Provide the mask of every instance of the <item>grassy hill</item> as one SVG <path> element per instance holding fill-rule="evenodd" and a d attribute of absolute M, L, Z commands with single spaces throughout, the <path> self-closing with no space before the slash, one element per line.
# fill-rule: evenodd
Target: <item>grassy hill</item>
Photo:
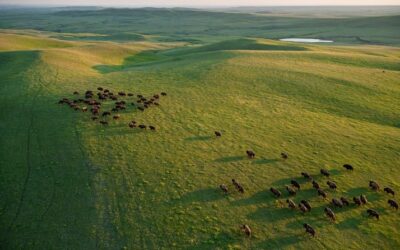
<path fill-rule="evenodd" d="M 204 45 L 177 47 L 183 44 L 159 43 L 146 41 L 127 43 L 74 41 L 67 42 L 32 34 L 18 35 L 1 33 L 0 54 L 1 97 L 0 126 L 0 245 L 6 249 L 295 249 L 395 249 L 400 246 L 399 214 L 387 206 L 388 194 L 368 190 L 368 182 L 372 179 L 399 192 L 400 186 L 397 160 L 400 152 L 399 66 L 400 50 L 394 47 L 376 46 L 333 46 L 303 45 L 260 39 L 233 39 Z M 88 89 L 95 90 L 100 86 L 117 92 L 122 90 L 147 96 L 164 91 L 169 95 L 161 97 L 160 105 L 142 112 L 129 105 L 118 120 L 109 119 L 109 126 L 103 126 L 91 120 L 89 113 L 77 112 L 56 102 L 63 97 L 79 98 L 72 93 L 77 90 L 81 95 Z M 365 194 L 371 203 L 361 207 L 334 208 L 338 221 L 330 222 L 322 212 L 330 201 L 320 198 L 300 173 L 305 171 L 311 173 L 328 193 L 328 198 Z M 303 215 L 286 207 L 287 195 L 284 188 L 293 178 L 301 183 L 302 189 L 294 200 L 308 199 L 312 205 L 312 211 Z M 129 129 L 128 124 L 133 118 L 140 124 L 156 125 L 157 131 Z M 302 223 L 309 223 L 318 231 L 315 239 L 304 234 Z M 239 224 L 249 224 L 254 232 L 250 240 L 239 231 Z M 376 209 L 381 215 L 380 221 L 366 217 L 366 208 Z M 238 193 L 230 183 L 233 177 L 244 185 L 245 194 Z M 276 200 L 268 190 L 273 186 L 284 192 L 283 198 Z M 325 184 L 328 179 L 337 182 L 338 190 L 331 192 Z M 323 177 L 318 173 L 322 167 L 331 171 L 331 178 Z M 351 173 L 341 168 L 344 163 L 351 163 L 356 169 Z M 231 192 L 225 196 L 218 186 L 224 182 Z M 249 160 L 244 152 L 253 149 L 257 158 Z M 280 152 L 288 152 L 288 160 L 280 159 Z M 215 130 L 223 132 L 221 139 L 214 136 Z M 136 101 L 135 97 L 124 97 L 129 102 Z"/>

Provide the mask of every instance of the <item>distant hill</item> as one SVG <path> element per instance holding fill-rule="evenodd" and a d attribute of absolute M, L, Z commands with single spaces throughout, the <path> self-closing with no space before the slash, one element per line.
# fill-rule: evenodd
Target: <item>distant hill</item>
<path fill-rule="evenodd" d="M 0 28 L 27 29 L 32 29 L 57 32 L 77 33 L 86 32 L 109 35 L 108 40 L 118 40 L 128 41 L 131 39 L 125 35 L 131 33 L 147 35 L 155 35 L 164 41 L 181 41 L 188 38 L 208 42 L 208 38 L 217 39 L 236 38 L 245 36 L 275 39 L 291 37 L 319 38 L 333 40 L 338 43 L 349 44 L 377 44 L 400 45 L 400 35 L 398 31 L 398 25 L 400 21 L 400 15 L 386 16 L 339 18 L 333 18 L 321 11 L 321 17 L 299 17 L 277 16 L 243 13 L 233 13 L 186 9 L 164 9 L 160 8 L 120 9 L 108 8 L 104 9 L 64 10 L 55 12 L 52 8 L 46 12 L 34 10 L 16 14 L 14 10 L 1 10 L 0 21 Z M 133 40 L 138 39 L 132 36 Z"/>

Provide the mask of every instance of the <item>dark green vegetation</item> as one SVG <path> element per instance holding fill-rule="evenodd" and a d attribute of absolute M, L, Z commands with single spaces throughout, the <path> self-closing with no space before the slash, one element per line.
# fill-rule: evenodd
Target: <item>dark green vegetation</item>
<path fill-rule="evenodd" d="M 60 33 L 26 30 L 3 30 L 0 34 L 0 130 L 0 244 L 3 249 L 368 249 L 398 249 L 400 245 L 400 216 L 386 203 L 390 196 L 381 191 L 371 191 L 367 186 L 371 179 L 400 193 L 398 161 L 400 157 L 400 87 L 399 48 L 386 46 L 327 46 L 287 43 L 259 38 L 239 37 L 224 37 L 219 34 L 176 35 L 146 21 L 159 17 L 157 9 L 149 19 L 143 18 L 154 10 L 142 11 L 143 31 L 123 30 L 129 34 L 142 36 L 144 41 L 136 41 L 136 37 L 120 42 L 102 41 L 101 34 L 121 34 L 123 27 L 105 26 L 109 30 L 95 34 L 93 17 L 88 16 L 84 26 L 72 18 L 61 19 L 63 15 L 45 12 L 26 25 L 41 25 L 41 30 L 52 30 L 61 23 L 60 28 L 83 33 Z M 118 92 L 124 91 L 147 96 L 164 91 L 169 94 L 160 101 L 160 106 L 141 112 L 131 107 L 121 113 L 120 120 L 109 119 L 109 127 L 90 120 L 88 113 L 78 112 L 56 102 L 63 97 L 76 98 L 74 91 L 96 90 L 99 86 Z M 300 173 L 309 172 L 328 193 L 328 199 L 365 194 L 371 203 L 361 207 L 332 208 L 338 220 L 333 223 L 322 212 L 329 202 L 322 199 Z M 302 199 L 309 200 L 313 208 L 307 215 L 287 208 L 285 186 L 294 178 L 303 188 L 293 200 L 297 203 Z M 0 16 L 2 27 L 21 27 L 20 20 L 34 14 L 30 10 L 26 17 Z M 157 132 L 127 127 L 130 120 L 157 126 Z M 305 235 L 302 223 L 309 223 L 318 231 L 315 239 Z M 253 235 L 250 240 L 240 232 L 239 225 L 246 223 L 252 227 Z M 366 209 L 376 209 L 381 215 L 380 221 L 366 217 Z M 233 177 L 245 187 L 245 194 L 238 193 L 230 182 Z M 285 195 L 277 201 L 269 191 L 270 186 L 277 188 Z M 178 38 L 191 42 L 187 43 L 159 42 L 161 38 Z M 210 13 L 204 20 L 198 15 L 198 23 L 207 23 L 210 17 L 235 14 Z M 337 182 L 338 189 L 331 192 L 326 184 L 327 179 Z M 318 174 L 321 167 L 329 170 L 332 177 L 326 178 Z M 245 152 L 250 149 L 256 153 L 256 159 L 248 159 Z M 223 183 L 227 185 L 230 194 L 224 195 L 219 187 Z M 345 163 L 353 164 L 355 170 L 351 172 L 341 167 Z M 280 159 L 280 152 L 288 152 L 288 160 Z M 96 37 L 97 41 L 81 41 L 85 37 Z M 214 137 L 215 130 L 223 132 L 221 138 Z"/>

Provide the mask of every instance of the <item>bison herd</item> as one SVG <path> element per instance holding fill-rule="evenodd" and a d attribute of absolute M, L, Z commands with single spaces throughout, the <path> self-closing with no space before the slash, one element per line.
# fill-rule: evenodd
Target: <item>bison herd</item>
<path fill-rule="evenodd" d="M 316 191 L 316 195 L 321 197 L 323 199 L 328 201 L 327 205 L 324 209 L 324 214 L 329 220 L 334 222 L 337 219 L 335 214 L 334 209 L 340 209 L 344 207 L 352 207 L 351 199 L 342 196 L 337 198 L 334 197 L 330 200 L 328 200 L 328 193 L 322 189 L 320 184 L 312 176 L 312 175 L 306 172 L 302 172 L 301 175 Z M 302 188 L 299 182 L 293 179 L 292 179 L 288 185 L 284 185 L 288 196 L 286 199 L 287 208 L 294 210 L 298 210 L 304 214 L 311 211 L 312 207 L 310 201 L 302 199 L 298 204 L 290 197 L 295 197 Z M 365 194 L 360 194 L 362 195 L 352 197 L 353 206 L 358 207 L 369 203 Z M 379 212 L 374 209 L 366 209 L 366 216 L 375 218 L 379 221 L 380 216 Z M 304 222 L 303 226 L 306 232 L 312 236 L 316 236 L 316 230 L 310 225 Z M 283 194 L 278 188 L 272 187 L 269 190 L 276 199 L 282 198 Z M 338 187 L 337 183 L 332 180 L 326 180 L 326 187 L 334 192 Z M 377 192 L 381 190 L 379 184 L 375 181 L 371 180 L 369 183 L 369 187 L 372 191 Z M 234 186 L 240 193 L 244 193 L 244 187 L 234 179 L 231 180 Z M 387 203 L 393 209 L 398 210 L 399 206 L 397 202 L 393 199 L 388 199 Z M 247 236 L 251 236 L 251 230 L 249 225 L 241 225 L 241 229 Z M 320 169 L 320 174 L 325 178 L 329 178 L 331 175 L 329 171 L 325 169 Z M 389 195 L 394 197 L 395 193 L 393 189 L 389 187 L 386 187 L 382 190 Z M 251 159 L 255 158 L 255 153 L 248 149 L 245 154 Z M 228 188 L 225 184 L 221 184 L 220 188 L 225 194 L 229 193 Z M 343 168 L 350 171 L 354 170 L 353 166 L 349 164 L 344 164 Z M 281 156 L 284 160 L 288 158 L 288 153 L 281 153 Z M 217 137 L 222 135 L 215 133 Z"/>
<path fill-rule="evenodd" d="M 91 114 L 91 120 L 103 125 L 109 125 L 111 119 L 115 121 L 121 119 L 121 113 L 129 108 L 139 110 L 143 112 L 153 106 L 160 106 L 159 101 L 161 97 L 167 95 L 164 91 L 159 94 L 155 94 L 147 98 L 140 94 L 135 95 L 132 93 L 128 93 L 121 91 L 115 94 L 109 90 L 99 86 L 96 93 L 91 90 L 87 90 L 82 98 L 63 98 L 57 103 L 61 104 L 65 104 L 76 111 L 87 112 Z M 152 125 L 137 124 L 135 120 L 128 123 L 128 127 L 131 128 L 149 129 L 155 132 L 156 126 Z M 72 95 L 79 96 L 79 91 L 74 91 Z M 111 108 L 109 106 L 113 101 L 113 104 Z M 104 107 L 108 105 L 108 108 Z"/>

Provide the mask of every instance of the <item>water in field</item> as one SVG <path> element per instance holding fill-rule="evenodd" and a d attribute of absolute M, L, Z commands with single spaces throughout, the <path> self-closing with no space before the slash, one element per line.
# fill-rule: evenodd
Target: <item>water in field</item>
<path fill-rule="evenodd" d="M 319 39 L 303 38 L 283 38 L 285 39 L 280 39 L 280 41 L 294 42 L 311 43 L 330 43 L 334 41 L 330 40 L 323 40 Z"/>

